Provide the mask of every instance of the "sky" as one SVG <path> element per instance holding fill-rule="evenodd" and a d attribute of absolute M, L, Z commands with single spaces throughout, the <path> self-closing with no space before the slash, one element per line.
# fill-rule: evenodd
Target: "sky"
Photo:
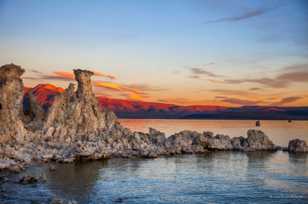
<path fill-rule="evenodd" d="M 72 70 L 78 68 L 91 70 L 95 72 L 93 80 L 95 94 L 109 97 L 184 105 L 209 105 L 232 106 L 255 105 L 296 106 L 308 106 L 308 0 L 252 0 L 248 1 L 218 0 L 157 0 L 153 1 L 129 0 L 122 1 L 112 0 L 108 1 L 48 0 L 0 0 L 0 65 L 12 63 L 22 66 L 27 72 L 23 77 L 25 86 L 32 87 L 45 82 L 66 88 L 73 81 Z"/>

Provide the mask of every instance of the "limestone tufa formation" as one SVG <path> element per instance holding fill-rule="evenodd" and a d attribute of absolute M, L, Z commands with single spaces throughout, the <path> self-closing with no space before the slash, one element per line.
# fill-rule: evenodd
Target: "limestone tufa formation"
<path fill-rule="evenodd" d="M 100 131 L 111 128 L 114 124 L 116 120 L 116 115 L 112 112 L 107 110 L 101 111 L 96 98 L 92 90 L 91 77 L 94 72 L 78 69 L 74 70 L 75 78 L 79 84 L 76 92 L 74 84 L 70 84 L 68 88 L 62 93 L 55 97 L 54 103 L 47 113 L 46 122 L 44 126 L 48 137 L 56 138 L 62 141 L 67 141 L 69 142 L 76 138 L 95 137 L 99 134 Z"/>
<path fill-rule="evenodd" d="M 9 64 L 0 67 L 0 144 L 5 143 L 12 140 L 23 141 L 25 133 L 24 125 L 21 119 L 22 110 L 23 90 L 23 83 L 20 77 L 25 71 L 19 66 L 13 64 Z"/>

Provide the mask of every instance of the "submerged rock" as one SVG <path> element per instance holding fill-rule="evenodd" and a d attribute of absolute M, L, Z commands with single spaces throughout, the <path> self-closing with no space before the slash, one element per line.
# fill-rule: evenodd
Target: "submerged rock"
<path fill-rule="evenodd" d="M 73 200 L 67 200 L 55 197 L 55 198 L 52 199 L 50 203 L 51 204 L 78 204 L 78 202 Z"/>
<path fill-rule="evenodd" d="M 16 160 L 8 159 L 0 159 L 0 171 L 3 170 L 7 170 L 13 172 L 17 172 L 17 173 L 22 171 L 24 168 L 22 164 L 15 161 Z"/>
<path fill-rule="evenodd" d="M 22 176 L 19 180 L 18 183 L 26 185 L 28 184 L 32 184 L 40 182 L 45 182 L 46 180 L 47 179 L 43 176 L 39 176 L 39 177 L 28 175 L 24 175 L 26 176 Z"/>
<path fill-rule="evenodd" d="M 308 152 L 308 147 L 305 141 L 303 140 L 298 139 L 294 139 L 294 140 L 289 141 L 288 147 L 288 151 L 292 153 L 303 152 Z"/>

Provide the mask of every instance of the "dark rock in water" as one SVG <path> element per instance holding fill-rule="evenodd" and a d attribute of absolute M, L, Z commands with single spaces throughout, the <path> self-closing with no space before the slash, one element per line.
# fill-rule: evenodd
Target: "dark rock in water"
<path fill-rule="evenodd" d="M 256 121 L 256 127 L 260 127 L 261 126 L 261 122 L 259 121 L 260 120 Z"/>
<path fill-rule="evenodd" d="M 24 176 L 19 179 L 19 183 L 22 184 L 33 184 L 39 182 L 39 178 L 33 176 L 27 175 L 25 176 Z"/>
<path fill-rule="evenodd" d="M 0 176 L 0 184 L 8 182 L 10 180 L 8 178 L 4 176 Z"/>
<path fill-rule="evenodd" d="M 21 172 L 24 168 L 22 164 L 15 161 L 11 159 L 0 159 L 0 171 L 2 170 L 6 170 L 17 173 Z"/>
<path fill-rule="evenodd" d="M 63 199 L 57 198 L 53 198 L 51 202 L 49 203 L 52 204 L 65 204 L 65 201 Z"/>
<path fill-rule="evenodd" d="M 298 139 L 294 139 L 294 140 L 289 141 L 288 147 L 288 151 L 292 153 L 303 152 L 308 152 L 308 147 L 305 141 L 303 140 Z"/>
<path fill-rule="evenodd" d="M 53 198 L 50 203 L 51 204 L 78 204 L 76 201 L 72 200 L 67 201 L 67 200 L 59 198 Z"/>
<path fill-rule="evenodd" d="M 56 171 L 56 166 L 54 165 L 50 165 L 49 167 L 49 171 Z"/>

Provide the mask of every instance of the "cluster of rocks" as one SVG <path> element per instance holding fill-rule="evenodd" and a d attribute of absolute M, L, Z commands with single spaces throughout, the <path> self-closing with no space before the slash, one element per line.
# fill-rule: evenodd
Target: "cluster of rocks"
<path fill-rule="evenodd" d="M 301 152 L 308 152 L 308 146 L 306 142 L 306 141 L 298 139 L 294 139 L 294 140 L 289 141 L 288 147 L 288 151 L 292 153 Z"/>
<path fill-rule="evenodd" d="M 52 106 L 46 111 L 39 105 L 31 92 L 29 94 L 29 110 L 25 113 L 22 108 L 23 83 L 20 76 L 25 72 L 22 68 L 13 64 L 0 66 L 0 169 L 8 169 L 16 171 L 22 170 L 23 166 L 34 161 L 46 162 L 50 161 L 67 162 L 84 159 L 93 160 L 114 157 L 146 157 L 151 158 L 163 155 L 170 155 L 186 153 L 203 153 L 214 150 L 235 151 L 275 151 L 279 149 L 261 130 L 248 130 L 247 137 L 239 137 L 231 138 L 226 135 L 215 135 L 210 132 L 182 131 L 168 137 L 160 131 L 150 128 L 148 133 L 133 132 L 119 124 L 114 113 L 106 109 L 101 110 L 92 90 L 91 80 L 92 72 L 85 70 L 73 70 L 78 86 L 76 91 L 74 84 L 70 84 L 66 90 L 55 97 Z M 303 140 L 290 141 L 288 149 L 291 152 L 308 151 L 307 145 Z"/>

